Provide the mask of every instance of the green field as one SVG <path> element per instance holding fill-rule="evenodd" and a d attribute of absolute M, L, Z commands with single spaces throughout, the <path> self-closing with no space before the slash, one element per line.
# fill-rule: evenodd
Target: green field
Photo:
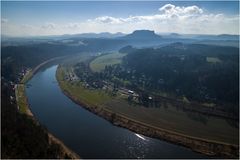
<path fill-rule="evenodd" d="M 90 90 L 83 87 L 80 82 L 74 82 L 70 83 L 63 80 L 65 74 L 67 69 L 64 67 L 59 67 L 57 71 L 57 76 L 56 74 L 59 83 L 62 89 L 68 91 L 76 98 L 80 99 L 85 103 L 92 105 L 99 105 L 111 99 L 111 97 L 103 91 L 101 90 Z"/>
<path fill-rule="evenodd" d="M 161 128 L 191 136 L 212 140 L 233 144 L 238 144 L 238 129 L 232 126 L 224 119 L 213 117 L 209 117 L 202 114 L 192 112 L 184 111 L 175 107 L 168 103 L 166 104 L 162 104 L 161 107 L 155 108 L 157 107 L 145 107 L 128 103 L 126 100 L 116 98 L 104 104 L 104 106 L 108 109 L 112 111 L 126 116 L 130 118 L 153 126 Z"/>
<path fill-rule="evenodd" d="M 118 53 L 111 53 L 113 54 L 109 54 L 101 56 L 98 57 L 91 62 L 90 65 L 91 70 L 95 72 L 99 72 L 103 70 L 104 69 L 106 65 L 111 65 L 121 63 L 122 59 L 126 54 Z"/>
<path fill-rule="evenodd" d="M 25 88 L 24 84 L 21 84 L 17 85 L 17 93 L 16 91 L 17 96 L 16 94 L 17 100 L 17 105 L 18 103 L 20 113 L 22 113 L 26 114 L 28 109 L 28 105 L 27 98 L 25 94 Z"/>
<path fill-rule="evenodd" d="M 207 59 L 207 62 L 212 63 L 220 63 L 221 61 L 219 58 L 215 57 L 207 57 L 206 61 Z"/>
<path fill-rule="evenodd" d="M 63 60 L 62 65 L 66 67 L 71 67 L 76 64 L 80 62 L 88 60 L 90 58 L 89 53 L 80 53 L 82 54 L 73 55 L 75 56 L 70 56 L 67 58 Z"/>

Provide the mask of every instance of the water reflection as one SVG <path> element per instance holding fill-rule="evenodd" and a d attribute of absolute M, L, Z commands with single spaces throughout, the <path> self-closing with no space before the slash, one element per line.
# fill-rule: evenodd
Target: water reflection
<path fill-rule="evenodd" d="M 145 141 L 146 141 L 146 138 L 143 138 L 145 137 L 139 134 L 135 134 L 136 136 Z"/>

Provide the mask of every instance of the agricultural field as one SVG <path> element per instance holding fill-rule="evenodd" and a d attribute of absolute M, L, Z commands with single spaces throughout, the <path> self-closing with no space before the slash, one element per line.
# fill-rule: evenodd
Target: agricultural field
<path fill-rule="evenodd" d="M 122 59 L 126 54 L 120 53 L 111 53 L 113 54 L 108 54 L 101 56 L 98 57 L 91 62 L 90 65 L 91 70 L 95 72 L 99 72 L 103 70 L 104 69 L 106 65 L 112 65 L 121 63 Z"/>
<path fill-rule="evenodd" d="M 77 63 L 84 61 L 85 61 L 91 58 L 91 56 L 89 56 L 89 53 L 80 53 L 82 54 L 78 54 L 71 57 L 69 57 L 63 60 L 62 65 L 66 67 L 71 67 Z"/>
<path fill-rule="evenodd" d="M 112 111 L 126 116 L 137 121 L 141 122 L 157 127 L 184 134 L 191 136 L 212 140 L 222 142 L 233 144 L 238 144 L 238 128 L 232 126 L 224 119 L 211 116 L 207 116 L 196 112 L 184 111 L 180 108 L 175 107 L 168 103 L 159 105 L 161 107 L 146 107 L 142 106 L 132 103 L 128 103 L 128 101 L 121 98 L 116 98 L 104 104 L 104 106 L 108 109 Z"/>
<path fill-rule="evenodd" d="M 207 62 L 212 63 L 220 63 L 221 61 L 219 58 L 215 57 L 207 57 L 206 61 L 207 59 Z"/>

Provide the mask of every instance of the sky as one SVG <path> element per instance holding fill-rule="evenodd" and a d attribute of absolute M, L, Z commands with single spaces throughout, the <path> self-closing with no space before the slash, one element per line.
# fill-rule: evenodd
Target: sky
<path fill-rule="evenodd" d="M 138 2 L 134 1 L 91 1 L 87 2 L 81 1 L 63 1 L 57 2 L 51 1 L 1 1 L 1 35 L 18 36 L 29 36 L 52 35 L 72 34 L 93 32 L 95 33 L 106 32 L 115 33 L 117 32 L 130 33 L 135 30 L 144 29 L 153 30 L 158 33 L 169 33 L 192 34 L 239 34 L 239 1 L 149 1 L 142 1 Z"/>

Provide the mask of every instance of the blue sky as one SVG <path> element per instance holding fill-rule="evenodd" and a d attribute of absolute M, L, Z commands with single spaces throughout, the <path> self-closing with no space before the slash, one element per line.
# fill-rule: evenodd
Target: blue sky
<path fill-rule="evenodd" d="M 180 1 L 170 2 L 166 1 L 140 2 L 129 2 L 125 1 L 119 2 L 110 1 L 106 2 L 87 2 L 75 1 L 69 2 L 65 1 L 61 2 L 53 2 L 45 1 L 37 2 L 31 1 L 19 2 L 13 1 L 9 2 L 5 1 L 1 3 L 1 14 L 2 34 L 13 35 L 11 36 L 38 35 L 73 34 L 75 33 L 94 32 L 120 32 L 129 33 L 136 29 L 150 29 L 159 32 L 197 33 L 208 34 L 220 34 L 225 33 L 234 34 L 238 34 L 239 8 L 238 1 L 222 1 L 218 2 L 208 1 Z M 209 27 L 209 31 L 205 29 Z"/>

